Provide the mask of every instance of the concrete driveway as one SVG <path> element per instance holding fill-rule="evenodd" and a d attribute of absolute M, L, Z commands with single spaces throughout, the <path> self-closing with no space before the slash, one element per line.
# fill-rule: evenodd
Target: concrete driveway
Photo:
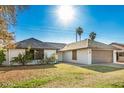
<path fill-rule="evenodd" d="M 83 66 L 91 66 L 96 65 L 103 66 L 107 66 L 119 68 L 124 68 L 124 64 L 116 63 L 109 63 L 105 64 L 107 63 L 99 64 L 93 64 L 89 65 L 76 63 L 66 62 L 61 62 L 63 63 L 73 65 L 82 67 Z"/>
<path fill-rule="evenodd" d="M 98 65 L 107 66 L 119 68 L 124 68 L 124 64 L 112 63 L 108 64 L 92 64 L 94 65 Z"/>

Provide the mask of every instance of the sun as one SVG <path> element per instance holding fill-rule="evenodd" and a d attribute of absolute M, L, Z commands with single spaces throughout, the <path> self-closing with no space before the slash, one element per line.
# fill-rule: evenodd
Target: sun
<path fill-rule="evenodd" d="M 64 24 L 68 24 L 69 23 L 74 19 L 75 15 L 75 10 L 73 6 L 59 6 L 56 12 L 57 12 L 57 15 L 60 21 Z"/>

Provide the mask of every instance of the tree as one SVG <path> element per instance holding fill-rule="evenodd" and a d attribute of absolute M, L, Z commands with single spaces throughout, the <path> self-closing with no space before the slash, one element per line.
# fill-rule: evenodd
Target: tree
<path fill-rule="evenodd" d="M 3 50 L 0 50 L 0 65 L 2 65 L 2 63 L 6 60 L 5 55 Z"/>
<path fill-rule="evenodd" d="M 94 40 L 96 37 L 96 33 L 95 32 L 91 32 L 89 35 L 89 39 L 92 40 Z"/>
<path fill-rule="evenodd" d="M 13 43 L 14 39 L 14 38 L 13 34 L 15 33 L 12 33 L 8 32 L 8 28 L 11 24 L 12 25 L 14 26 L 16 23 L 16 16 L 18 12 L 19 11 L 20 11 L 26 8 L 26 6 L 23 6 L 19 5 L 21 6 L 13 5 L 14 6 L 8 5 L 0 5 L 0 40 L 5 48 L 10 48 L 14 47 L 14 41 Z"/>
<path fill-rule="evenodd" d="M 14 41 L 13 43 L 14 39 L 14 33 L 11 33 L 7 31 L 7 26 L 5 20 L 3 20 L 3 21 L 0 25 L 0 42 L 1 40 L 0 44 L 3 45 L 0 47 L 5 48 L 13 48 L 14 46 Z"/>
<path fill-rule="evenodd" d="M 76 43 L 77 41 L 77 36 L 78 38 L 77 33 L 77 29 L 76 32 Z"/>
<path fill-rule="evenodd" d="M 76 30 L 76 43 L 77 41 L 77 35 L 79 35 L 79 38 L 81 42 L 81 36 L 83 32 L 83 29 L 80 27 L 79 26 Z"/>
<path fill-rule="evenodd" d="M 16 18 L 17 12 L 26 8 L 28 6 L 18 5 L 0 5 L 0 24 L 2 22 L 1 19 L 1 18 L 5 20 L 8 25 L 10 24 L 14 25 L 16 22 Z"/>

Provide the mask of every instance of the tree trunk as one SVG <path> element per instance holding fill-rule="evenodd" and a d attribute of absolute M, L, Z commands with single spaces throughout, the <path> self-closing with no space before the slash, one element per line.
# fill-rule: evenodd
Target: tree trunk
<path fill-rule="evenodd" d="M 22 62 L 22 65 L 25 66 L 25 64 L 26 63 Z"/>
<path fill-rule="evenodd" d="M 80 38 L 80 42 L 81 40 L 81 35 L 79 36 Z"/>
<path fill-rule="evenodd" d="M 76 43 L 77 41 L 77 31 L 76 33 Z"/>

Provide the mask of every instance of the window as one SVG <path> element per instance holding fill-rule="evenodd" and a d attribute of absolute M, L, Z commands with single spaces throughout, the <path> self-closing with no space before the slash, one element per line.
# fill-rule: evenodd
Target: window
<path fill-rule="evenodd" d="M 35 54 L 34 52 L 35 55 L 34 56 L 36 60 L 39 59 L 43 59 L 44 57 L 44 51 L 40 49 L 39 50 L 35 50 Z"/>
<path fill-rule="evenodd" d="M 77 52 L 78 51 L 74 50 L 72 52 L 72 60 L 77 60 Z"/>
<path fill-rule="evenodd" d="M 124 56 L 124 52 L 119 52 L 119 56 Z"/>
<path fill-rule="evenodd" d="M 27 49 L 26 54 L 31 54 L 33 60 L 43 59 L 44 57 L 44 50 L 40 49 L 31 49 L 29 52 Z"/>
<path fill-rule="evenodd" d="M 27 49 L 26 53 L 27 55 L 31 54 L 32 57 L 31 57 L 34 61 L 34 50 L 30 50 L 29 52 Z"/>

